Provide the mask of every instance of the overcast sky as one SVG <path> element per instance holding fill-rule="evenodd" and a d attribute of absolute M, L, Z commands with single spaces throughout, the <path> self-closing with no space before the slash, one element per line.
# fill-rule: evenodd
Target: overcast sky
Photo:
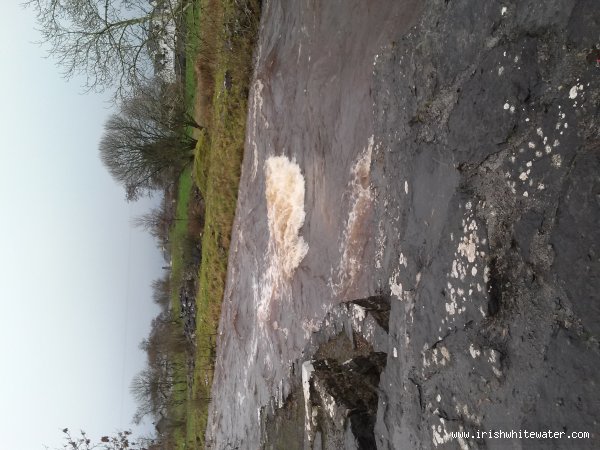
<path fill-rule="evenodd" d="M 132 376 L 143 367 L 145 356 L 136 346 L 147 333 L 150 320 L 157 312 L 151 301 L 149 283 L 160 275 L 162 260 L 150 237 L 130 225 L 130 219 L 148 209 L 148 204 L 126 204 L 122 187 L 115 184 L 100 162 L 97 149 L 103 123 L 109 113 L 105 95 L 81 94 L 80 82 L 63 80 L 53 61 L 44 58 L 44 50 L 31 43 L 39 39 L 31 12 L 6 1 L 0 16 L 0 84 L 2 91 L 0 106 L 0 233 L 2 246 L 0 268 L 0 424 L 1 448 L 9 450 L 36 450 L 60 445 L 62 427 L 87 430 L 96 435 L 130 427 L 135 406 L 127 390 Z"/>

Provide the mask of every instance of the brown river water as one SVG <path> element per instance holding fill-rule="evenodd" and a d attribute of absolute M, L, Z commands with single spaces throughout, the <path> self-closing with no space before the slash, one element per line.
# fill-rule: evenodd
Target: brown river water
<path fill-rule="evenodd" d="M 207 436 L 208 448 L 257 448 L 260 441 L 260 410 L 270 403 L 280 403 L 289 392 L 291 363 L 301 357 L 308 338 L 331 308 L 342 301 L 373 294 L 377 288 L 371 269 L 374 263 L 373 222 L 373 194 L 370 188 L 370 170 L 374 148 L 372 83 L 373 69 L 379 49 L 390 43 L 390 36 L 409 30 L 416 9 L 413 1 L 316 0 L 271 0 L 264 1 L 253 82 L 251 86 L 245 151 L 218 342 L 217 358 Z"/>

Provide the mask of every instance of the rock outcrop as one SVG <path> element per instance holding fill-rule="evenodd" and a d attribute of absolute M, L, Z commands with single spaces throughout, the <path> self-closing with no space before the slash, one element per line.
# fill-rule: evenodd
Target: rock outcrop
<path fill-rule="evenodd" d="M 299 428 L 304 425 L 304 432 L 298 436 L 299 446 L 294 448 L 336 449 L 340 448 L 372 450 L 376 445 L 374 430 L 377 415 L 380 377 L 387 360 L 387 354 L 381 350 L 387 346 L 388 337 L 387 332 L 391 298 L 384 296 L 374 296 L 345 303 L 335 308 L 328 314 L 318 332 L 313 334 L 305 352 L 306 358 L 297 362 L 295 389 L 283 408 L 273 410 L 265 414 L 265 439 L 264 448 L 275 449 L 290 439 L 290 423 Z M 304 401 L 297 402 L 300 395 Z"/>
<path fill-rule="evenodd" d="M 376 431 L 377 448 L 591 449 L 600 447 L 600 400 L 598 388 L 600 321 L 600 227 L 600 129 L 598 125 L 600 98 L 600 69 L 593 56 L 598 49 L 600 2 L 581 0 L 493 2 L 425 1 L 417 27 L 382 50 L 375 66 L 376 147 L 372 176 L 377 196 L 377 222 L 386 243 L 378 248 L 379 283 L 393 292 L 388 341 L 398 357 L 389 357 L 382 375 Z M 480 431 L 590 432 L 588 439 L 493 439 Z M 470 432 L 470 437 L 452 437 L 458 431 Z"/>

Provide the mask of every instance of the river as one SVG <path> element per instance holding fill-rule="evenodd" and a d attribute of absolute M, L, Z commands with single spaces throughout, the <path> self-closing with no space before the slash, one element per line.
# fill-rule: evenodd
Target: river
<path fill-rule="evenodd" d="M 372 197 L 369 172 L 373 150 L 373 102 L 371 87 L 374 64 L 378 50 L 389 41 L 391 34 L 409 26 L 413 11 L 409 3 L 393 1 L 287 1 L 264 1 L 254 80 L 251 88 L 245 152 L 229 262 L 229 272 L 223 305 L 208 438 L 218 448 L 224 448 L 227 442 L 236 442 L 252 448 L 259 440 L 258 411 L 274 397 L 286 396 L 289 388 L 288 380 L 291 363 L 300 356 L 308 338 L 329 309 L 343 300 L 368 294 L 375 289 L 369 270 L 364 270 L 365 261 L 371 261 L 374 248 L 367 236 L 370 229 Z M 267 189 L 273 194 L 267 203 Z"/>
<path fill-rule="evenodd" d="M 600 88 L 596 44 L 600 2 L 583 0 L 547 0 L 542 8 L 536 0 L 510 2 L 452 1 L 264 0 L 249 107 L 245 150 L 217 348 L 217 357 L 207 433 L 207 448 L 259 448 L 261 412 L 266 405 L 281 405 L 291 389 L 292 367 L 327 313 L 342 302 L 379 293 L 389 296 L 391 303 L 386 369 L 381 374 L 375 435 L 378 448 L 506 448 L 507 442 L 491 440 L 452 441 L 451 431 L 485 429 L 598 431 L 599 402 L 596 379 L 600 364 L 598 341 L 600 274 L 600 198 L 597 175 L 600 170 L 600 139 L 597 123 Z M 598 448 L 597 434 L 580 448 Z M 570 448 L 567 441 L 555 441 L 552 448 Z M 530 448 L 550 448 L 540 440 Z M 521 448 L 517 439 L 510 448 Z"/>

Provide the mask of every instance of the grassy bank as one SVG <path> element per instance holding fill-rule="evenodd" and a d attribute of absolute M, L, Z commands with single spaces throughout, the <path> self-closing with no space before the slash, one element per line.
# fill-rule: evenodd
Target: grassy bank
<path fill-rule="evenodd" d="M 197 310 L 196 324 L 197 330 L 196 365 L 192 395 L 193 405 L 188 414 L 188 441 L 203 446 L 208 413 L 208 403 L 212 381 L 212 362 L 214 339 L 218 327 L 221 302 L 223 298 L 231 233 L 235 211 L 244 144 L 248 94 L 252 65 L 252 56 L 259 17 L 258 1 L 224 1 L 219 2 L 206 0 L 206 15 L 202 17 L 200 27 L 207 22 L 211 26 L 201 35 L 201 47 L 198 61 L 199 89 L 210 89 L 211 103 L 199 99 L 200 115 L 209 121 L 208 132 L 200 138 L 197 146 L 193 176 L 205 199 L 206 209 L 204 234 L 202 242 L 202 259 L 199 276 L 199 290 L 196 298 Z M 202 70 L 212 70 L 212 74 L 202 74 Z"/>
<path fill-rule="evenodd" d="M 171 284 L 172 288 L 171 295 L 171 308 L 174 316 L 178 317 L 180 312 L 179 291 L 178 287 L 181 285 L 183 275 L 185 255 L 186 250 L 188 219 L 188 212 L 190 197 L 192 186 L 192 182 L 189 167 L 183 171 L 179 179 L 176 200 L 175 220 L 169 234 L 169 241 L 171 244 L 171 256 L 172 260 L 171 271 Z"/>
<path fill-rule="evenodd" d="M 194 104 L 196 119 L 206 127 L 199 137 L 191 174 L 205 201 L 204 231 L 202 237 L 202 255 L 198 278 L 198 292 L 196 298 L 196 352 L 192 388 L 185 401 L 186 417 L 184 434 L 179 429 L 174 434 L 177 449 L 203 448 L 212 380 L 215 337 L 217 331 L 226 277 L 228 256 L 243 154 L 249 85 L 252 68 L 252 59 L 259 18 L 259 0 L 200 0 L 188 11 L 189 41 L 186 45 L 187 60 L 186 77 L 186 88 L 195 90 L 186 94 L 186 99 Z M 176 217 L 184 217 L 188 209 L 190 187 L 186 183 L 192 178 L 184 173 L 180 181 Z M 172 244 L 184 241 L 179 233 L 185 233 L 187 227 L 183 221 L 178 221 L 173 228 Z M 173 258 L 173 280 L 181 274 L 176 261 L 181 255 Z M 174 311 L 178 300 L 174 294 Z"/>
<path fill-rule="evenodd" d="M 187 249 L 188 219 L 188 212 L 192 187 L 191 172 L 188 167 L 181 175 L 178 181 L 174 222 L 169 234 L 169 240 L 171 248 L 171 307 L 172 315 L 175 319 L 180 316 L 181 306 L 179 295 L 179 289 L 183 281 Z M 175 389 L 172 394 L 173 398 L 169 415 L 175 423 L 181 424 L 185 422 L 187 414 L 187 396 L 183 389 Z M 179 369 L 174 372 L 175 386 L 187 385 L 187 376 L 184 369 L 186 356 L 184 348 L 182 351 L 171 355 L 173 365 Z M 185 432 L 183 426 L 175 426 L 172 431 L 171 439 L 175 442 L 180 442 L 184 440 Z M 181 334 L 184 329 L 181 325 Z"/>

